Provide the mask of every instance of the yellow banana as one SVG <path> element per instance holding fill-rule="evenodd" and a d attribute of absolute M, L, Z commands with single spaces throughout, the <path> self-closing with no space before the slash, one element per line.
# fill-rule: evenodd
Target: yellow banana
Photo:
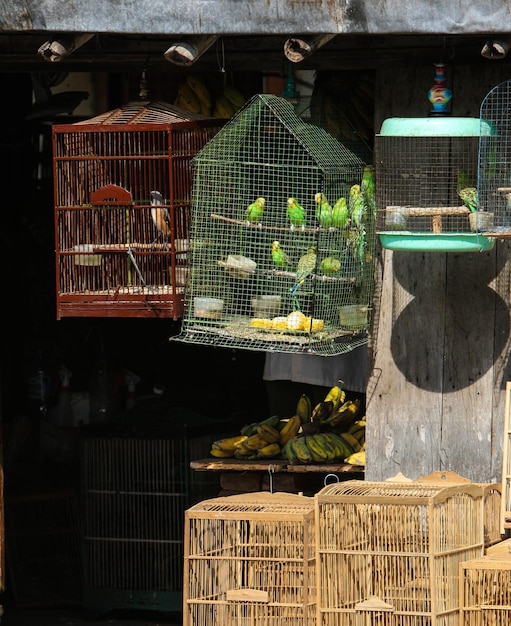
<path fill-rule="evenodd" d="M 186 81 L 188 85 L 196 95 L 201 104 L 203 104 L 206 109 L 211 109 L 212 105 L 212 101 L 210 91 L 202 81 L 198 78 L 194 76 L 188 75 Z"/>
<path fill-rule="evenodd" d="M 273 458 L 279 455 L 281 451 L 281 447 L 277 442 L 273 442 L 261 448 L 257 452 L 257 458 Z"/>
<path fill-rule="evenodd" d="M 332 400 L 320 402 L 316 405 L 311 415 L 311 422 L 318 423 L 322 424 L 327 422 L 329 417 L 331 416 L 334 404 Z"/>
<path fill-rule="evenodd" d="M 279 435 L 279 442 L 282 447 L 291 439 L 297 435 L 299 430 L 301 426 L 301 421 L 298 415 L 294 415 L 293 417 L 289 418 L 285 426 L 280 430 Z"/>
<path fill-rule="evenodd" d="M 257 433 L 247 438 L 247 439 L 242 442 L 239 449 L 244 449 L 250 451 L 256 451 L 265 446 L 268 445 L 268 441 L 262 437 Z"/>
<path fill-rule="evenodd" d="M 365 466 L 366 464 L 366 452 L 361 450 L 361 451 L 352 454 L 345 459 L 345 462 L 351 465 L 361 466 Z"/>
<path fill-rule="evenodd" d="M 230 101 L 222 94 L 215 99 L 214 112 L 215 116 L 223 119 L 227 119 L 233 116 L 236 111 L 234 107 Z"/>
<path fill-rule="evenodd" d="M 264 439 L 267 443 L 271 443 L 278 442 L 280 437 L 280 432 L 274 427 L 269 424 L 265 423 L 260 423 L 256 429 L 260 437 Z"/>
<path fill-rule="evenodd" d="M 349 445 L 353 450 L 353 452 L 357 452 L 361 450 L 361 446 L 357 438 L 355 437 L 350 433 L 345 432 L 340 434 L 340 435 Z"/>
<path fill-rule="evenodd" d="M 306 395 L 302 394 L 298 401 L 296 409 L 296 413 L 300 419 L 302 424 L 310 421 L 312 410 L 311 402 L 310 398 Z"/>
<path fill-rule="evenodd" d="M 234 455 L 234 449 L 233 451 L 229 451 L 217 449 L 215 448 L 211 448 L 210 453 L 211 456 L 219 458 L 226 458 L 233 457 Z"/>
<path fill-rule="evenodd" d="M 326 396 L 324 400 L 325 402 L 332 401 L 333 405 L 332 411 L 334 411 L 344 402 L 346 394 L 344 390 L 338 385 L 332 387 Z"/>
<path fill-rule="evenodd" d="M 234 449 L 243 441 L 248 438 L 246 435 L 238 435 L 233 437 L 225 438 L 221 439 L 213 442 L 212 447 L 214 449 L 231 452 L 234 452 Z"/>
<path fill-rule="evenodd" d="M 331 428 L 342 428 L 347 431 L 349 427 L 355 420 L 359 412 L 361 402 L 359 398 L 354 399 L 356 400 L 348 400 L 341 405 L 330 417 L 327 422 Z"/>
<path fill-rule="evenodd" d="M 244 105 L 246 100 L 243 95 L 238 88 L 233 85 L 226 85 L 223 90 L 223 94 L 230 102 L 237 111 L 240 108 Z"/>
<path fill-rule="evenodd" d="M 233 454 L 235 459 L 241 460 L 245 460 L 256 459 L 257 457 L 257 451 L 244 449 L 241 445 L 240 448 L 236 449 Z"/>
<path fill-rule="evenodd" d="M 189 112 L 199 113 L 201 112 L 201 108 L 199 100 L 193 91 L 187 83 L 182 83 L 178 88 L 178 94 L 183 105 Z"/>

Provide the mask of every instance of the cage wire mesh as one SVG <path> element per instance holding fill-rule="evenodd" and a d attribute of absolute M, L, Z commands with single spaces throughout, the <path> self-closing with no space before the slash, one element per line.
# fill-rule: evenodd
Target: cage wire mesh
<path fill-rule="evenodd" d="M 186 277 L 191 176 L 190 160 L 225 122 L 194 114 L 162 102 L 133 102 L 91 119 L 71 124 L 56 125 L 52 127 L 55 198 L 57 320 L 64 316 L 87 317 L 181 317 Z M 152 207 L 152 191 L 159 191 L 161 206 Z"/>
<path fill-rule="evenodd" d="M 180 611 L 182 603 L 184 513 L 186 508 L 204 499 L 216 496 L 219 488 L 217 482 L 209 482 L 207 477 L 192 471 L 189 464 L 192 459 L 207 456 L 211 443 L 211 435 L 189 436 L 178 430 L 174 436 L 165 435 L 161 424 L 157 429 L 140 436 L 90 436 L 83 439 L 81 452 L 82 496 L 82 547 L 84 562 L 84 579 L 81 604 L 88 610 L 108 610 L 128 608 L 165 611 Z"/>
<path fill-rule="evenodd" d="M 278 96 L 259 94 L 252 98 L 193 159 L 194 172 L 191 210 L 189 268 L 181 333 L 171 339 L 185 342 L 262 351 L 311 352 L 327 356 L 344 353 L 367 342 L 374 277 L 375 224 L 374 169 L 323 129 L 298 117 L 290 103 Z"/>
<path fill-rule="evenodd" d="M 481 126 L 490 126 L 491 132 L 481 136 L 478 166 L 478 189 L 480 214 L 484 220 L 481 227 L 487 236 L 493 236 L 501 238 L 511 238 L 511 84 L 509 80 L 501 83 L 492 89 L 483 99 L 480 110 Z"/>
<path fill-rule="evenodd" d="M 489 126 L 481 126 L 478 118 L 389 118 L 383 122 L 380 134 L 375 136 L 375 153 L 377 188 L 377 229 L 384 247 L 397 250 L 412 250 L 467 251 L 488 249 L 495 244 L 481 235 L 482 229 L 477 206 L 478 160 L 480 135 L 489 132 Z"/>

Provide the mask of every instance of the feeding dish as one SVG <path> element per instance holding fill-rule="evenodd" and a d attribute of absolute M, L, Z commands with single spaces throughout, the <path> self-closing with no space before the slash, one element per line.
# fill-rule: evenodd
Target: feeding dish
<path fill-rule="evenodd" d="M 383 247 L 387 249 L 398 251 L 439 252 L 478 252 L 490 250 L 495 246 L 495 240 L 478 233 L 440 233 L 442 234 L 404 231 L 396 231 L 394 232 L 382 232 L 378 233 Z"/>
<path fill-rule="evenodd" d="M 493 134 L 493 128 L 491 124 L 485 120 L 479 118 L 459 117 L 437 117 L 415 118 L 402 118 L 397 117 L 385 119 L 382 124 L 380 134 L 384 136 L 421 137 L 482 136 L 489 136 Z"/>

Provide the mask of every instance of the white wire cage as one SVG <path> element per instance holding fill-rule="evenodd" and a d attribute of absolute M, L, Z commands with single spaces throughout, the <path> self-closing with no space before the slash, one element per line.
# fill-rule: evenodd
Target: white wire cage
<path fill-rule="evenodd" d="M 494 87 L 483 99 L 480 110 L 481 125 L 489 126 L 492 132 L 481 136 L 478 165 L 478 188 L 479 214 L 481 221 L 481 228 L 487 236 L 502 238 L 511 238 L 511 81 L 507 80 Z"/>

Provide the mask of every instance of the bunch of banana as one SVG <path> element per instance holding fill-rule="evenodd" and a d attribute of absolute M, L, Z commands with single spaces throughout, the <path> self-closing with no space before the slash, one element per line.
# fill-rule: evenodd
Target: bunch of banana
<path fill-rule="evenodd" d="M 225 85 L 223 88 L 222 93 L 216 97 L 213 110 L 213 116 L 224 119 L 231 118 L 245 103 L 245 99 L 237 87 L 233 85 Z"/>
<path fill-rule="evenodd" d="M 239 435 L 231 437 L 221 439 L 213 442 L 210 452 L 211 455 L 218 458 L 226 458 L 233 457 L 236 449 L 242 442 L 248 438 L 246 435 Z"/>
<path fill-rule="evenodd" d="M 321 422 L 321 424 L 326 425 L 330 428 L 341 429 L 348 429 L 355 420 L 360 410 L 361 403 L 359 397 L 354 400 L 346 400 L 337 410 L 332 412 L 326 419 Z"/>
<path fill-rule="evenodd" d="M 202 80 L 201 80 L 195 76 L 188 75 L 186 79 L 186 83 L 194 93 L 198 100 L 200 105 L 200 113 L 208 117 L 210 117 L 212 113 L 212 100 L 210 92 Z"/>
<path fill-rule="evenodd" d="M 249 424 L 243 427 L 240 434 L 235 436 L 218 440 L 213 442 L 210 452 L 211 456 L 219 458 L 236 458 L 240 459 L 273 458 L 279 455 L 281 451 L 280 439 L 281 433 L 279 429 L 282 420 L 277 416 L 272 416 L 262 421 Z"/>
<path fill-rule="evenodd" d="M 178 93 L 174 105 L 187 110 L 194 113 L 201 113 L 201 105 L 199 99 L 195 93 L 188 84 L 189 83 L 185 82 L 178 86 Z"/>

